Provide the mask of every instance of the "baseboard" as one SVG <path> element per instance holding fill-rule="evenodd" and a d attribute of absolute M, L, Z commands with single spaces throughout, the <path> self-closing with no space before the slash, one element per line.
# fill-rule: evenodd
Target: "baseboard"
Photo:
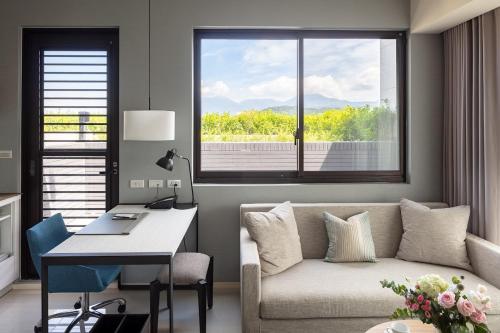
<path fill-rule="evenodd" d="M 19 281 L 11 285 L 11 289 L 18 290 L 40 290 L 41 286 L 40 282 L 35 280 L 31 281 Z M 240 286 L 239 282 L 214 282 L 214 289 L 222 291 L 225 290 L 239 290 Z M 124 289 L 147 289 L 147 285 L 141 284 L 127 284 Z M 118 282 L 114 282 L 109 285 L 108 289 L 118 289 Z M 131 288 L 126 288 L 130 286 Z"/>
<path fill-rule="evenodd" d="M 217 290 L 239 290 L 240 288 L 240 283 L 238 282 L 214 282 L 214 289 Z"/>
<path fill-rule="evenodd" d="M 12 289 L 17 290 L 41 290 L 41 285 L 40 281 L 34 280 L 30 281 L 19 281 L 15 282 L 12 286 Z M 113 282 L 107 287 L 110 289 L 118 289 L 118 284 L 117 282 Z"/>
<path fill-rule="evenodd" d="M 231 290 L 239 290 L 240 286 L 240 282 L 214 282 L 214 290 L 218 291 Z M 127 283 L 125 284 L 121 283 L 119 289 L 124 290 L 148 290 L 149 288 L 149 284 L 137 283 Z"/>

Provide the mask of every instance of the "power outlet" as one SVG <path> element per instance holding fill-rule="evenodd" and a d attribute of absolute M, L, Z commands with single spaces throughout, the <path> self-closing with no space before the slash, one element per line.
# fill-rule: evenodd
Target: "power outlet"
<path fill-rule="evenodd" d="M 163 180 L 149 180 L 148 183 L 149 188 L 163 188 L 164 184 L 163 186 Z"/>
<path fill-rule="evenodd" d="M 181 180 L 168 180 L 167 183 L 167 187 L 170 188 L 181 188 Z"/>
<path fill-rule="evenodd" d="M 130 188 L 144 188 L 144 180 L 130 180 Z"/>

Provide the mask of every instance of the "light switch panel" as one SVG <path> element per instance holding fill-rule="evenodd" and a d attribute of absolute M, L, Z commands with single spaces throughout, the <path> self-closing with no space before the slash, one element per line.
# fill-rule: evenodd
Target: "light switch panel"
<path fill-rule="evenodd" d="M 12 159 L 12 150 L 0 150 L 0 158 L 5 159 Z"/>
<path fill-rule="evenodd" d="M 130 180 L 130 188 L 144 188 L 144 180 Z"/>
<path fill-rule="evenodd" d="M 164 184 L 163 185 L 163 180 L 149 180 L 148 183 L 149 188 L 163 188 Z"/>

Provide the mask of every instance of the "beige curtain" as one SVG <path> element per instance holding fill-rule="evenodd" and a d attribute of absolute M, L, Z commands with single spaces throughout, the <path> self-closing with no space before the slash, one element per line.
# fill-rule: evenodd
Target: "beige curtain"
<path fill-rule="evenodd" d="M 500 93 L 500 49 L 500 8 L 451 29 L 444 33 L 445 80 L 444 93 L 445 100 L 444 119 L 444 157 L 443 161 L 444 171 L 444 200 L 451 205 L 467 204 L 471 206 L 471 217 L 469 229 L 472 233 L 500 245 L 500 111 L 499 107 Z"/>

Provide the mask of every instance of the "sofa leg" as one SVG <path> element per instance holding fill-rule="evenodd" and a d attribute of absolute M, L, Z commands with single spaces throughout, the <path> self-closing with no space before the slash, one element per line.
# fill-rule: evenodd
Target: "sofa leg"
<path fill-rule="evenodd" d="M 200 280 L 197 285 L 198 299 L 199 315 L 199 319 L 200 333 L 206 333 L 206 309 L 207 303 L 206 305 L 207 297 L 207 282 L 204 280 Z"/>
<path fill-rule="evenodd" d="M 214 256 L 210 257 L 210 261 L 208 270 L 207 275 L 207 297 L 208 309 L 212 309 L 213 305 L 213 291 L 214 277 L 213 279 L 214 271 Z"/>
<path fill-rule="evenodd" d="M 161 284 L 158 280 L 156 280 L 150 283 L 150 332 L 153 333 L 157 333 L 158 331 L 158 327 L 159 305 L 159 300 L 160 296 Z"/>

